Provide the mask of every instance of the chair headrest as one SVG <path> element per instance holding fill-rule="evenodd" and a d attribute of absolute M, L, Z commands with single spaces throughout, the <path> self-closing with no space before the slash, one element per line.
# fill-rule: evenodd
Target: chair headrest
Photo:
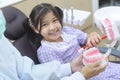
<path fill-rule="evenodd" d="M 25 32 L 23 25 L 23 21 L 26 20 L 24 19 L 28 17 L 22 12 L 18 9 L 14 7 L 10 6 L 8 6 L 3 8 L 2 9 L 2 10 L 6 20 L 6 29 L 4 33 L 4 35 L 8 38 L 12 40 L 15 40 L 21 37 L 21 35 L 22 37 Z"/>

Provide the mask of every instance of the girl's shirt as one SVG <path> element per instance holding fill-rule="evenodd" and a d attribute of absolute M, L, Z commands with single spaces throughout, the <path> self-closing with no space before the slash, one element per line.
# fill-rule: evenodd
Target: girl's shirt
<path fill-rule="evenodd" d="M 50 62 L 48 61 L 56 60 L 60 61 L 62 63 L 66 63 L 71 61 L 81 53 L 78 53 L 78 48 L 79 50 L 80 46 L 85 44 L 86 38 L 86 33 L 83 32 L 77 29 L 70 27 L 64 27 L 62 31 L 61 38 L 62 36 L 63 41 L 61 42 L 49 42 L 45 40 L 43 40 L 41 41 L 41 45 L 37 51 L 38 58 L 40 62 L 41 63 Z"/>

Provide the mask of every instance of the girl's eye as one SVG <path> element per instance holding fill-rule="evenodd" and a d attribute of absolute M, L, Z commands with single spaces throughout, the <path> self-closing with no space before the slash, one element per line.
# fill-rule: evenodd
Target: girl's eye
<path fill-rule="evenodd" d="M 53 22 L 57 22 L 58 20 L 59 19 L 54 19 Z"/>
<path fill-rule="evenodd" d="M 42 26 L 43 27 L 47 25 L 48 24 L 43 23 Z"/>

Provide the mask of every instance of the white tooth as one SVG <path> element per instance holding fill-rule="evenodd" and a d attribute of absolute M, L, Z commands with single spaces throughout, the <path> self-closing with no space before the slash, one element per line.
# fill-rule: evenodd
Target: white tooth
<path fill-rule="evenodd" d="M 95 47 L 91 48 L 91 51 L 94 51 L 95 49 Z"/>
<path fill-rule="evenodd" d="M 88 60 L 91 60 L 91 56 L 88 56 Z"/>
<path fill-rule="evenodd" d="M 105 30 L 108 30 L 110 28 L 106 27 Z"/>
<path fill-rule="evenodd" d="M 91 49 L 86 50 L 89 52 L 90 50 Z"/>
<path fill-rule="evenodd" d="M 105 30 L 107 31 L 105 32 L 109 34 L 109 30 Z"/>
<path fill-rule="evenodd" d="M 104 27 L 105 28 L 107 28 L 106 24 Z"/>
<path fill-rule="evenodd" d="M 110 26 L 109 29 L 112 29 L 112 26 Z"/>
<path fill-rule="evenodd" d="M 106 24 L 106 28 L 110 27 L 108 26 L 110 25 Z"/>
<path fill-rule="evenodd" d="M 99 51 L 99 55 L 101 56 L 102 55 Z"/>
<path fill-rule="evenodd" d="M 95 58 L 96 55 L 92 56 L 92 59 L 96 59 Z"/>
<path fill-rule="evenodd" d="M 90 57 L 90 60 L 93 60 L 93 57 Z"/>
<path fill-rule="evenodd" d="M 86 54 L 87 53 L 83 52 L 83 56 L 86 56 Z"/>
<path fill-rule="evenodd" d="M 89 57 L 85 58 L 89 61 Z"/>
<path fill-rule="evenodd" d="M 88 52 L 91 53 L 91 49 L 90 48 Z"/>
<path fill-rule="evenodd" d="M 110 34 L 108 32 L 106 33 L 107 37 L 110 37 Z"/>
<path fill-rule="evenodd" d="M 112 39 L 109 35 L 108 38 L 108 40 L 111 40 Z"/>
<path fill-rule="evenodd" d="M 98 57 L 101 57 L 103 55 L 101 54 L 100 53 Z"/>
<path fill-rule="evenodd" d="M 96 59 L 99 58 L 97 54 Z"/>
<path fill-rule="evenodd" d="M 97 56 L 99 59 L 100 55 L 100 54 L 98 54 Z"/>
<path fill-rule="evenodd" d="M 86 56 L 87 56 L 87 52 L 86 50 L 83 54 Z"/>
<path fill-rule="evenodd" d="M 98 55 L 95 55 L 95 58 L 98 58 Z"/>
<path fill-rule="evenodd" d="M 94 58 L 94 56 L 91 56 L 91 60 L 95 59 Z"/>
<path fill-rule="evenodd" d="M 84 56 L 86 60 L 87 58 L 86 54 L 85 53 Z"/>
<path fill-rule="evenodd" d="M 94 46 L 93 49 L 96 49 Z"/>
<path fill-rule="evenodd" d="M 95 58 L 96 60 L 98 57 L 98 55 L 96 55 Z"/>
<path fill-rule="evenodd" d="M 85 59 L 88 60 L 88 56 L 86 56 Z"/>
<path fill-rule="evenodd" d="M 104 21 L 103 24 L 104 28 L 108 27 L 107 26 Z"/>
<path fill-rule="evenodd" d="M 109 32 L 106 32 L 107 37 L 111 37 L 110 36 Z"/>
<path fill-rule="evenodd" d="M 89 50 L 85 51 L 88 53 L 91 51 Z"/>

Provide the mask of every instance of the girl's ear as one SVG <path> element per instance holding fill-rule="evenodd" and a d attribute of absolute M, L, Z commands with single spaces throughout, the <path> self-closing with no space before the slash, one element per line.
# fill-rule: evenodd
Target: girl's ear
<path fill-rule="evenodd" d="M 36 29 L 33 30 L 38 34 L 39 34 L 39 31 Z"/>
<path fill-rule="evenodd" d="M 37 30 L 35 27 L 32 27 L 32 29 L 33 29 L 35 33 L 39 34 L 38 28 Z"/>
<path fill-rule="evenodd" d="M 58 13 L 60 18 L 63 19 L 63 13 L 62 9 L 58 8 L 60 7 L 55 6 L 55 10 L 56 9 Z"/>

